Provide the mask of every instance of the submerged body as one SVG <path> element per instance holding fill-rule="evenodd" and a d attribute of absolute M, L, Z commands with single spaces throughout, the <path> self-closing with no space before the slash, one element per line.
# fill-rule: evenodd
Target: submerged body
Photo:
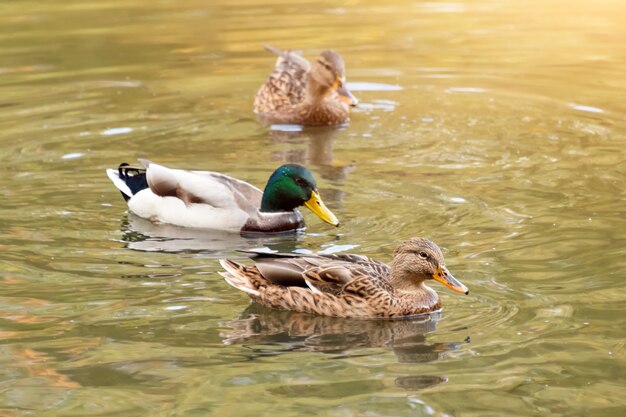
<path fill-rule="evenodd" d="M 468 293 L 468 289 L 453 277 L 445 266 L 442 253 L 435 243 L 423 238 L 413 238 L 404 242 L 396 249 L 392 263 L 388 265 L 365 256 L 349 254 L 311 255 L 256 253 L 255 265 L 248 266 L 228 260 L 220 261 L 226 272 L 221 273 L 229 284 L 247 293 L 254 301 L 269 307 L 335 317 L 376 318 L 396 318 L 431 312 L 439 309 L 441 305 L 437 292 L 424 283 L 429 279 L 435 279 L 454 291 Z"/>
<path fill-rule="evenodd" d="M 254 103 L 254 110 L 264 122 L 272 124 L 298 124 L 312 126 L 337 125 L 347 122 L 349 118 L 349 106 L 356 106 L 358 100 L 350 93 L 345 84 L 345 67 L 343 59 L 338 53 L 329 50 L 325 51 L 311 64 L 296 51 L 282 51 L 267 45 L 266 50 L 278 55 L 275 68 L 266 81 L 257 92 Z"/>
<path fill-rule="evenodd" d="M 281 166 L 272 174 L 264 191 L 245 182 L 220 173 L 205 171 L 190 171 L 168 168 L 161 165 L 142 160 L 143 167 L 133 167 L 123 164 L 116 170 L 108 169 L 107 174 L 127 202 L 130 210 L 139 216 L 157 222 L 180 226 L 237 232 L 283 232 L 304 228 L 304 218 L 297 208 L 304 204 L 323 220 L 336 226 L 339 222 L 319 197 L 315 181 L 309 170 L 299 165 L 289 164 Z"/>

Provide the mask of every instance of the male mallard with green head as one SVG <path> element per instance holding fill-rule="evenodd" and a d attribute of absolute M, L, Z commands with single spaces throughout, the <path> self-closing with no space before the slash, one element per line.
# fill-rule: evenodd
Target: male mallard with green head
<path fill-rule="evenodd" d="M 254 103 L 254 112 L 258 114 L 263 122 L 274 124 L 298 124 L 312 126 L 336 125 L 349 121 L 349 106 L 356 106 L 358 101 L 346 87 L 345 67 L 343 59 L 337 52 L 330 50 L 323 51 L 311 65 L 299 52 L 287 50 L 283 51 L 266 45 L 265 49 L 279 56 L 274 69 L 266 81 L 257 92 Z"/>
<path fill-rule="evenodd" d="M 246 293 L 255 301 L 268 307 L 335 317 L 374 318 L 398 318 L 435 311 L 441 308 L 438 294 L 425 283 L 433 278 L 454 291 L 467 294 L 469 290 L 452 275 L 445 266 L 442 252 L 436 244 L 424 238 L 411 238 L 400 244 L 396 249 L 390 266 L 362 255 L 346 254 L 310 255 L 253 252 L 255 265 L 248 266 L 229 260 L 219 261 L 226 272 L 220 272 L 229 284 Z"/>
<path fill-rule="evenodd" d="M 285 164 L 275 170 L 270 177 L 263 191 L 243 181 L 220 173 L 204 171 L 190 171 L 170 168 L 141 159 L 142 167 L 132 167 L 127 164 L 121 164 L 118 169 L 108 169 L 107 174 L 127 202 L 130 210 L 137 215 L 154 221 L 187 227 L 202 228 L 235 232 L 283 232 L 304 228 L 304 218 L 297 208 L 304 205 L 324 221 L 335 226 L 340 222 L 321 200 L 313 174 L 305 167 L 295 164 Z"/>

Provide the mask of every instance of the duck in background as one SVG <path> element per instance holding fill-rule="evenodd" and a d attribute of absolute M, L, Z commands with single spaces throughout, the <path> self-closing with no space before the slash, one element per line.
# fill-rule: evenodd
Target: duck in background
<path fill-rule="evenodd" d="M 122 194 L 132 212 L 139 216 L 153 221 L 180 226 L 237 232 L 260 232 L 265 233 L 294 231 L 305 227 L 304 218 L 297 208 L 304 205 L 324 221 L 338 227 L 339 222 L 335 215 L 326 207 L 319 194 L 314 176 L 306 167 L 295 164 L 283 164 L 272 173 L 263 192 L 249 183 L 220 173 L 204 171 L 190 171 L 170 168 L 145 160 L 140 160 L 142 167 L 133 167 L 123 162 L 117 169 L 107 169 L 107 175 Z"/>
<path fill-rule="evenodd" d="M 396 249 L 390 266 L 362 255 L 346 254 L 311 255 L 249 252 L 254 258 L 255 265 L 248 266 L 224 259 L 219 261 L 226 272 L 219 272 L 230 285 L 246 293 L 255 301 L 268 307 L 334 317 L 369 318 L 395 318 L 408 317 L 438 310 L 442 307 L 437 292 L 426 285 L 426 281 L 434 279 L 454 291 L 468 294 L 469 290 L 452 275 L 445 266 L 442 252 L 436 244 L 424 238 L 411 238 L 400 244 Z"/>
<path fill-rule="evenodd" d="M 274 69 L 265 83 L 261 86 L 256 95 L 254 103 L 254 112 L 260 117 L 263 122 L 270 124 L 298 124 L 308 126 L 341 125 L 349 120 L 349 107 L 358 105 L 358 101 L 346 87 L 345 65 L 343 59 L 337 52 L 330 50 L 323 51 L 312 64 L 302 57 L 301 52 L 288 50 L 283 51 L 265 44 L 265 50 L 276 54 L 278 58 Z"/>

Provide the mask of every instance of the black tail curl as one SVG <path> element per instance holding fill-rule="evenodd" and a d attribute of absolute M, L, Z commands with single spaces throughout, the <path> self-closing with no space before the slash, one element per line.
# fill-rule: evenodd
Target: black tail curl
<path fill-rule="evenodd" d="M 124 182 L 129 188 L 134 195 L 140 191 L 149 187 L 146 176 L 146 169 L 142 167 L 138 167 L 132 166 L 127 163 L 123 163 L 119 165 L 118 170 L 119 178 L 123 180 Z M 128 196 L 122 192 L 122 195 L 127 202 L 132 196 Z"/>

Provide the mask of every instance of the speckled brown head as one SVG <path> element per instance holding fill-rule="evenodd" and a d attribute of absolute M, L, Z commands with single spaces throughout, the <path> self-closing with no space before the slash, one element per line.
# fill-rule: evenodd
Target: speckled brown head
<path fill-rule="evenodd" d="M 415 237 L 407 240 L 400 244 L 394 252 L 394 257 L 391 266 L 393 271 L 391 276 L 395 275 L 405 280 L 408 279 L 418 284 L 429 279 L 435 279 L 447 287 L 454 291 L 468 294 L 469 290 L 450 273 L 445 265 L 443 254 L 438 246 L 433 242 L 427 239 Z"/>
<path fill-rule="evenodd" d="M 328 91 L 335 90 L 343 103 L 353 106 L 357 105 L 358 101 L 348 89 L 346 85 L 345 66 L 343 58 L 337 52 L 330 50 L 325 50 L 316 58 L 312 65 L 310 76 L 313 82 L 319 85 L 323 90 Z"/>

